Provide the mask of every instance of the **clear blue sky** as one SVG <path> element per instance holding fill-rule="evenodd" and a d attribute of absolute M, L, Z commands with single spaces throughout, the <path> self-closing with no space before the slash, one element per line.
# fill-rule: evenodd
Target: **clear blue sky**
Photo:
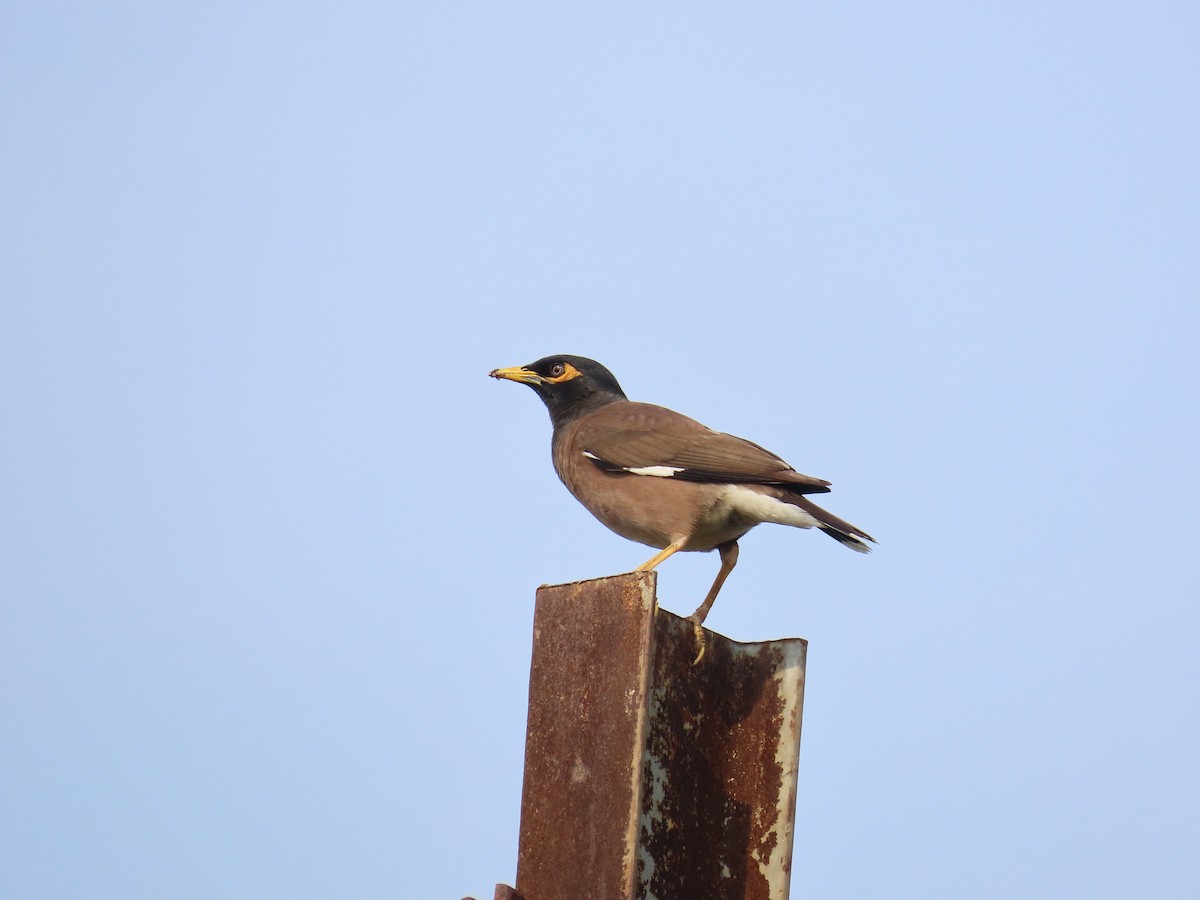
<path fill-rule="evenodd" d="M 1194 3 L 661 4 L 597 8 L 576 4 L 17 3 L 0 12 L 0 731 L 0 895 L 13 900 L 273 898 L 484 898 L 514 876 L 533 594 L 538 585 L 629 570 L 649 555 L 594 523 L 552 475 L 547 414 L 527 388 L 488 380 L 488 370 L 566 351 L 603 360 L 634 398 L 659 402 L 774 449 L 801 470 L 835 482 L 827 506 L 878 537 L 879 551 L 863 558 L 816 534 L 766 526 L 752 533 L 708 624 L 739 640 L 801 635 L 810 640 L 793 896 L 808 898 L 1200 897 L 1200 630 L 1195 539 L 1200 281 L 1200 8 Z M 713 577 L 715 556 L 685 555 L 660 569 L 662 605 L 688 613 Z"/>

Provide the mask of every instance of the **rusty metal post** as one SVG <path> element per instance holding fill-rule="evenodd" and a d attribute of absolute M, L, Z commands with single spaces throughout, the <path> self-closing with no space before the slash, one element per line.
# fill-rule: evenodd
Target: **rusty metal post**
<path fill-rule="evenodd" d="M 705 658 L 695 667 L 690 623 L 656 606 L 656 575 L 652 571 L 542 588 L 537 595 L 516 889 L 527 900 L 788 900 L 807 642 L 797 639 L 743 645 L 709 631 Z"/>

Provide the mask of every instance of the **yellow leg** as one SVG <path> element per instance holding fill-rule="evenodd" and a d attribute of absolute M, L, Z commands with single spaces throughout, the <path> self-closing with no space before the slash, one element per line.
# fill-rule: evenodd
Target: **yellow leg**
<path fill-rule="evenodd" d="M 686 542 L 686 539 L 681 539 L 670 544 L 645 563 L 637 567 L 636 571 L 650 571 L 676 552 L 679 551 Z"/>
<path fill-rule="evenodd" d="M 689 618 L 692 623 L 698 651 L 692 665 L 696 665 L 704 655 L 706 646 L 702 625 L 726 579 L 733 569 L 737 562 L 739 550 L 736 541 L 731 541 L 718 547 L 720 553 L 721 565 L 718 573 L 704 601 L 693 613 Z"/>

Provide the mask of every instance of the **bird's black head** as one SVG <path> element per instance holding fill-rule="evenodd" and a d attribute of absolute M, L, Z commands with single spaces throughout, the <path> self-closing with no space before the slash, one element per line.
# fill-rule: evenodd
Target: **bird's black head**
<path fill-rule="evenodd" d="M 583 357 L 567 355 L 556 355 L 543 358 L 529 365 L 493 370 L 490 377 L 515 381 L 529 385 L 534 389 L 545 404 L 556 427 L 582 413 L 608 403 L 627 399 L 618 382 L 609 370 L 596 361 Z"/>

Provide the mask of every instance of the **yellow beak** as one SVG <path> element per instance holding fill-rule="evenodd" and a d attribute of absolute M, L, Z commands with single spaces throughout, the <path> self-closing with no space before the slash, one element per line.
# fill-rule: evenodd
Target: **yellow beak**
<path fill-rule="evenodd" d="M 496 369 L 490 372 L 490 377 L 508 380 L 530 385 L 537 385 L 543 383 L 544 379 L 539 375 L 531 370 L 523 367 L 518 366 L 514 367 Z"/>

